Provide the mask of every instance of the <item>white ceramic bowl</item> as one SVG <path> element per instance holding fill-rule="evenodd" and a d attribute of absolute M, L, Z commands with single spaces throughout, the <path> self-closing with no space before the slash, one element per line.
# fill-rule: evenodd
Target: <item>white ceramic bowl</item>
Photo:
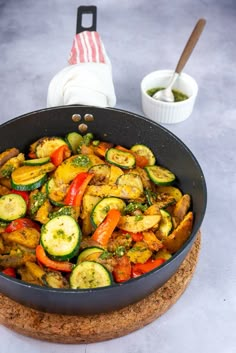
<path fill-rule="evenodd" d="M 173 88 L 181 92 L 186 94 L 189 98 L 183 101 L 170 103 L 156 100 L 147 94 L 147 90 L 157 87 L 166 87 L 170 80 L 173 74 L 173 70 L 159 70 L 151 73 L 144 77 L 141 83 L 141 88 L 142 108 L 145 115 L 152 120 L 161 123 L 166 124 L 177 123 L 183 121 L 188 118 L 191 114 L 194 106 L 195 101 L 198 91 L 198 86 L 195 80 L 190 76 L 184 73 L 181 73 L 174 84 Z"/>

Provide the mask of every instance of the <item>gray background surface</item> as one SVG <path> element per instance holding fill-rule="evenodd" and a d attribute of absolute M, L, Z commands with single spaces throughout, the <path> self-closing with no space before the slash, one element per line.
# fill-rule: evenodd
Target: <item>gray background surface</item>
<path fill-rule="evenodd" d="M 235 134 L 236 106 L 235 102 L 236 88 L 236 0 L 155 0 L 118 1 L 112 0 L 82 1 L 66 0 L 43 0 L 39 1 L 27 0 L 0 0 L 0 122 L 2 123 L 16 116 L 45 107 L 48 85 L 52 77 L 66 65 L 75 30 L 77 6 L 82 5 L 98 5 L 98 29 L 113 66 L 113 76 L 117 99 L 116 107 L 141 114 L 140 83 L 144 75 L 158 69 L 173 69 L 189 35 L 198 18 L 203 17 L 207 19 L 207 24 L 202 37 L 184 71 L 194 77 L 199 85 L 199 92 L 194 111 L 189 119 L 179 124 L 165 126 L 180 138 L 193 152 L 203 169 L 208 187 L 208 204 L 206 216 L 202 228 L 202 247 L 196 272 L 187 290 L 175 305 L 163 316 L 148 326 L 125 337 L 97 344 L 81 345 L 63 345 L 40 342 L 17 334 L 1 326 L 0 331 L 1 342 L 0 352 L 12 352 L 20 349 L 24 353 L 82 352 L 91 353 L 109 352 L 144 353 L 156 352 L 169 353 L 198 352 L 231 353 L 236 352 L 235 328 L 236 324 L 236 278 L 235 201 L 236 191 Z"/>

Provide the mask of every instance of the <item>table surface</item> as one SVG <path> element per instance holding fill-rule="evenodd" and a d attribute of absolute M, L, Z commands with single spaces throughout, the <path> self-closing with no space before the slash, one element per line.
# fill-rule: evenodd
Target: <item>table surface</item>
<path fill-rule="evenodd" d="M 173 69 L 196 22 L 200 17 L 206 18 L 207 24 L 202 36 L 184 71 L 195 77 L 199 86 L 199 92 L 194 110 L 190 118 L 179 124 L 165 126 L 182 140 L 191 150 L 199 161 L 205 175 L 208 189 L 208 202 L 206 215 L 201 228 L 202 234 L 202 246 L 198 265 L 194 276 L 185 293 L 171 309 L 160 318 L 146 327 L 121 338 L 96 344 L 80 345 L 61 345 L 38 341 L 15 333 L 2 326 L 0 327 L 1 345 L 1 352 L 13 352 L 19 347 L 23 353 L 84 352 L 89 353 L 112 352 L 141 353 L 158 352 L 167 353 L 200 352 L 231 353 L 236 352 L 235 327 L 236 303 L 236 261 L 235 218 L 232 211 L 236 195 L 235 127 L 236 111 L 235 97 L 236 87 L 236 45 L 235 41 L 236 23 L 236 0 L 177 0 L 170 2 L 163 0 L 140 0 L 132 1 L 99 0 L 78 2 L 70 0 L 31 1 L 0 0 L 0 81 L 1 123 L 25 113 L 45 107 L 48 85 L 52 77 L 66 65 L 75 30 L 77 6 L 95 4 L 98 8 L 97 29 L 101 36 L 113 67 L 113 77 L 117 100 L 116 107 L 141 114 L 140 82 L 147 73 L 159 69 Z"/>

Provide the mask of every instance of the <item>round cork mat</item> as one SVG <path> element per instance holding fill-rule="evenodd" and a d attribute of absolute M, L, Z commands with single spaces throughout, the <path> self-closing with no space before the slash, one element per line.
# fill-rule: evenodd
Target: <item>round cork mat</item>
<path fill-rule="evenodd" d="M 83 343 L 93 343 L 121 337 L 141 328 L 154 321 L 168 310 L 178 299 L 183 293 L 192 278 L 197 262 L 200 249 L 201 237 L 199 232 L 196 240 L 187 256 L 177 272 L 160 288 L 144 299 L 136 303 L 119 310 L 108 313 L 84 316 L 74 316 L 45 313 L 23 306 L 0 294 L 0 323 L 12 330 L 26 336 L 56 343 L 74 344 Z"/>

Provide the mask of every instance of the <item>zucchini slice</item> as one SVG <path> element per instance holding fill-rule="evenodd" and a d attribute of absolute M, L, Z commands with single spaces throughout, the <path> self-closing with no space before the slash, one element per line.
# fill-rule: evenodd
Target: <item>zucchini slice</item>
<path fill-rule="evenodd" d="M 64 184 L 58 185 L 55 182 L 54 178 L 51 178 L 47 181 L 46 186 L 46 190 L 47 196 L 52 204 L 60 207 L 64 206 L 64 204 L 63 200 L 66 194 L 68 187 L 68 186 Z"/>
<path fill-rule="evenodd" d="M 85 261 L 95 261 L 104 251 L 105 250 L 99 247 L 93 246 L 94 247 L 90 247 L 86 248 L 79 254 L 77 262 L 78 263 Z"/>
<path fill-rule="evenodd" d="M 176 201 L 177 202 L 181 199 L 183 195 L 179 188 L 177 188 L 173 186 L 158 186 L 157 189 L 157 193 L 163 193 L 173 197 Z"/>
<path fill-rule="evenodd" d="M 83 136 L 76 132 L 71 132 L 66 135 L 65 140 L 67 143 L 70 149 L 72 150 L 73 154 L 78 154 L 78 149 L 83 142 Z"/>
<path fill-rule="evenodd" d="M 109 180 L 111 171 L 111 167 L 109 165 L 105 164 L 99 164 L 91 167 L 88 172 L 94 174 L 91 185 L 92 184 L 99 185 L 103 184 L 107 184 Z"/>
<path fill-rule="evenodd" d="M 110 209 L 117 209 L 122 212 L 124 209 L 126 205 L 124 201 L 122 199 L 114 197 L 107 197 L 105 198 L 104 198 L 96 204 L 91 213 L 91 222 L 94 227 L 97 227 L 105 218 L 107 214 Z"/>
<path fill-rule="evenodd" d="M 49 162 L 50 162 L 50 157 L 44 157 L 42 158 L 38 158 L 26 160 L 24 161 L 24 165 L 29 166 L 38 166 L 43 165 Z"/>
<path fill-rule="evenodd" d="M 131 147 L 131 151 L 139 155 L 144 157 L 148 160 L 148 164 L 151 165 L 155 165 L 156 161 L 156 160 L 155 156 L 150 148 L 145 145 L 141 144 L 137 144 Z"/>
<path fill-rule="evenodd" d="M 141 178 L 138 174 L 131 173 L 127 173 L 122 175 L 118 178 L 116 183 L 119 185 L 127 185 L 132 186 L 138 188 L 143 194 L 143 184 Z"/>
<path fill-rule="evenodd" d="M 155 166 L 148 166 L 144 167 L 149 177 L 155 184 L 160 185 L 170 185 L 175 179 L 175 175 L 169 170 L 163 167 L 154 165 Z"/>
<path fill-rule="evenodd" d="M 171 231 L 173 226 L 172 221 L 171 215 L 166 210 L 160 209 L 161 217 L 162 217 L 159 226 L 159 230 L 161 231 L 162 235 L 166 237 L 167 236 L 169 235 Z"/>
<path fill-rule="evenodd" d="M 35 148 L 35 152 L 37 157 L 40 158 L 47 157 L 51 155 L 56 149 L 63 145 L 67 145 L 66 143 L 62 138 L 58 137 L 45 137 L 41 139 L 39 139 L 37 144 Z"/>
<path fill-rule="evenodd" d="M 105 157 L 106 161 L 119 167 L 125 169 L 130 169 L 135 167 L 136 160 L 133 154 L 128 152 L 119 150 L 115 148 L 112 148 L 108 149 L 105 155 Z"/>
<path fill-rule="evenodd" d="M 22 217 L 26 214 L 27 208 L 26 202 L 25 201 L 22 196 L 21 196 L 17 194 L 9 194 L 2 196 L 0 199 L 0 220 L 9 222 Z"/>
<path fill-rule="evenodd" d="M 47 178 L 47 174 L 41 174 L 41 175 L 33 177 L 33 178 L 25 180 L 26 181 L 17 182 L 19 181 L 15 180 L 13 176 L 12 175 L 11 184 L 12 188 L 16 190 L 23 191 L 31 191 L 40 187 L 46 182 Z"/>
<path fill-rule="evenodd" d="M 81 239 L 81 231 L 78 224 L 71 216 L 66 215 L 62 215 L 57 217 L 53 218 L 42 227 L 41 234 L 41 243 L 45 250 L 48 255 L 53 258 L 57 260 L 66 260 L 70 259 L 78 253 Z"/>
<path fill-rule="evenodd" d="M 111 274 L 104 266 L 99 263 L 91 261 L 84 261 L 75 266 L 70 276 L 70 285 L 72 289 L 79 289 L 96 288 L 108 286 L 112 284 L 112 276 Z"/>

